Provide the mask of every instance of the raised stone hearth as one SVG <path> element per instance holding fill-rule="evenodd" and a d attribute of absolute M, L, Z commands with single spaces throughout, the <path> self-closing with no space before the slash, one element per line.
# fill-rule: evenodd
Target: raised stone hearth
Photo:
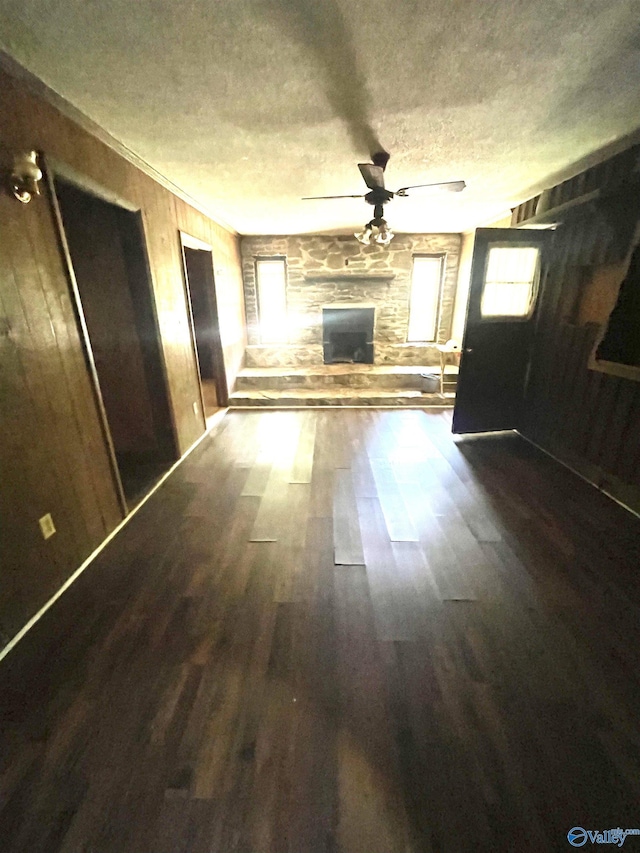
<path fill-rule="evenodd" d="M 318 406 L 375 406 L 450 407 L 454 402 L 457 369 L 451 365 L 446 367 L 444 393 L 423 391 L 427 383 L 422 375 L 423 368 L 412 366 L 391 367 L 356 364 L 333 364 L 307 368 L 245 368 L 238 375 L 236 388 L 229 401 L 233 408 L 262 406 L 285 407 Z M 439 376 L 439 367 L 428 370 L 429 375 Z"/>
<path fill-rule="evenodd" d="M 244 408 L 267 407 L 277 408 L 328 407 L 342 406 L 349 407 L 360 407 L 365 406 L 375 408 L 396 407 L 425 408 L 451 408 L 452 401 L 436 395 L 424 395 L 417 391 L 374 391 L 352 390 L 349 394 L 345 388 L 337 391 L 326 392 L 301 390 L 293 390 L 289 392 L 248 392 L 242 396 L 234 394 L 230 402 L 230 408 Z"/>

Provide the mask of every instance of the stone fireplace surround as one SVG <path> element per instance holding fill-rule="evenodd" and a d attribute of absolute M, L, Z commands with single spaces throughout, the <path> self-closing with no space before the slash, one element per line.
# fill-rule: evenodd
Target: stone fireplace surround
<path fill-rule="evenodd" d="M 245 362 L 247 367 L 310 367 L 323 365 L 323 309 L 338 306 L 376 306 L 373 343 L 375 365 L 434 365 L 438 363 L 438 353 L 434 344 L 407 343 L 409 300 L 413 254 L 441 254 L 446 256 L 437 343 L 444 343 L 451 335 L 461 237 L 457 234 L 424 234 L 420 235 L 397 235 L 389 247 L 363 246 L 351 236 L 284 236 L 244 237 L 241 244 L 248 338 Z M 275 256 L 287 258 L 287 305 L 289 324 L 289 341 L 281 346 L 265 346 L 260 343 L 258 321 L 255 275 L 255 259 Z"/>

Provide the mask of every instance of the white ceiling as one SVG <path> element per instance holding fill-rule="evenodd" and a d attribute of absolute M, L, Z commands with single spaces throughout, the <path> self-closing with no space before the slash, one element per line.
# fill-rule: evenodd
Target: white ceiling
<path fill-rule="evenodd" d="M 379 144 L 392 154 L 386 175 L 388 187 L 464 178 L 469 186 L 462 194 L 394 199 L 385 212 L 395 231 L 462 231 L 500 216 L 554 173 L 640 126 L 640 3 L 634 0 L 279 0 L 0 0 L 0 44 L 4 50 L 239 233 L 336 233 L 352 231 L 370 218 L 371 208 L 360 200 L 302 202 L 300 196 L 363 192 L 364 187 L 356 166 Z"/>

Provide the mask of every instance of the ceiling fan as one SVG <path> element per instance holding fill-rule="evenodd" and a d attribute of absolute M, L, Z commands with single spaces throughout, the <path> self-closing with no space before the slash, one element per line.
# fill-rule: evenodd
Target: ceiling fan
<path fill-rule="evenodd" d="M 351 198 L 362 198 L 374 207 L 374 217 L 365 227 L 363 231 L 354 235 L 361 243 L 368 244 L 374 242 L 384 245 L 388 245 L 394 236 L 383 217 L 384 213 L 383 206 L 395 197 L 409 197 L 409 190 L 428 188 L 454 192 L 459 192 L 465 189 L 466 185 L 464 181 L 454 181 L 408 186 L 392 192 L 384 187 L 384 172 L 391 155 L 381 150 L 372 156 L 372 163 L 359 163 L 358 167 L 365 182 L 370 191 L 365 194 L 360 194 L 316 197 L 306 197 L 302 200 L 313 200 Z"/>

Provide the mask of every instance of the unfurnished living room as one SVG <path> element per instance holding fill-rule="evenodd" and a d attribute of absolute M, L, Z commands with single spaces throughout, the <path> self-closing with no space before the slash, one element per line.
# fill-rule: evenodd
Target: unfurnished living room
<path fill-rule="evenodd" d="M 640 845 L 640 9 L 637 0 L 287 0 L 0 0 L 0 853 L 532 853 Z"/>

